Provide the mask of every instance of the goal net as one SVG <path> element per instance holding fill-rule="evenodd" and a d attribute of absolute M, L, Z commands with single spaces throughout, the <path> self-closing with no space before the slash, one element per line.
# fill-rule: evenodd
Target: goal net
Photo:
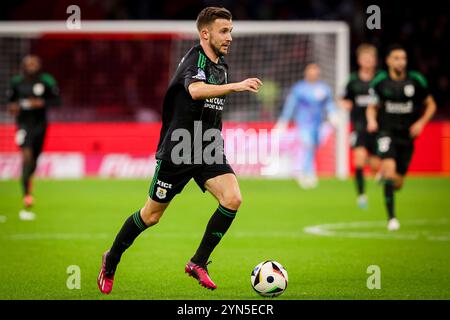
<path fill-rule="evenodd" d="M 80 30 L 68 30 L 63 22 L 0 22 L 0 92 L 7 92 L 12 77 L 20 72 L 21 59 L 27 54 L 32 53 L 41 57 L 44 71 L 51 73 L 58 81 L 63 105 L 49 110 L 49 119 L 52 125 L 45 150 L 50 152 L 113 153 L 127 153 L 127 147 L 145 139 L 156 140 L 159 132 L 157 124 L 160 120 L 162 101 L 168 83 L 182 56 L 198 41 L 194 23 L 190 21 L 159 21 L 143 22 L 122 21 L 118 22 L 83 22 Z M 307 63 L 317 62 L 322 70 L 322 80 L 329 84 L 336 98 L 342 91 L 348 74 L 349 44 L 347 24 L 339 22 L 245 22 L 235 21 L 232 46 L 226 60 L 230 68 L 229 81 L 237 81 L 250 77 L 258 77 L 265 83 L 259 94 L 242 93 L 228 96 L 224 116 L 225 127 L 236 128 L 271 129 L 279 116 L 285 99 L 292 85 L 303 77 L 303 70 Z M 340 123 L 336 131 L 325 125 L 322 131 L 323 139 L 317 158 L 319 174 L 333 174 L 344 178 L 348 171 L 347 127 L 345 114 L 341 112 Z M 13 119 L 3 106 L 0 110 L 0 154 L 11 156 L 15 152 Z M 280 142 L 281 156 L 291 161 L 278 176 L 288 176 L 295 173 L 297 149 L 301 148 L 294 128 Z M 250 175 L 259 174 L 261 167 L 237 164 L 237 170 Z M 136 155 L 154 152 L 155 146 L 154 142 L 141 145 L 141 149 L 131 148 Z M 119 127 L 123 130 L 114 147 L 108 147 L 108 141 L 115 138 Z M 133 123 L 143 126 L 148 125 L 149 130 L 133 130 Z M 1 106 L 6 104 L 6 97 L 2 95 Z M 124 140 L 123 135 L 129 134 L 130 140 Z M 125 124 L 130 124 L 128 133 Z M 86 132 L 87 125 L 92 131 Z M 136 137 L 142 132 L 143 137 Z"/>

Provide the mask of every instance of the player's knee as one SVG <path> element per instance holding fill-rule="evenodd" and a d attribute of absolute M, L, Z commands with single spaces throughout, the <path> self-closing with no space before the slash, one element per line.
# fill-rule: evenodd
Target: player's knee
<path fill-rule="evenodd" d="M 146 226 L 148 227 L 158 224 L 161 217 L 161 215 L 159 214 L 153 214 L 151 213 L 147 214 L 144 212 L 141 216 Z"/>
<path fill-rule="evenodd" d="M 146 225 L 147 226 L 149 227 L 154 225 L 158 223 L 162 215 L 162 212 L 158 211 L 152 210 L 153 209 L 145 205 L 145 207 L 141 209 L 141 215 L 142 219 Z"/>
<path fill-rule="evenodd" d="M 26 165 L 30 165 L 34 162 L 33 159 L 32 155 L 28 153 L 24 153 L 23 156 L 23 164 Z"/>
<path fill-rule="evenodd" d="M 353 156 L 353 161 L 355 168 L 360 169 L 362 169 L 364 166 L 364 162 L 360 159 L 362 158 L 354 157 Z"/>
<path fill-rule="evenodd" d="M 143 222 L 145 222 L 147 226 L 151 226 L 155 225 L 160 222 L 159 221 L 161 216 L 157 215 L 152 215 L 147 219 L 148 220 Z"/>
<path fill-rule="evenodd" d="M 353 157 L 353 161 L 356 168 L 363 168 L 365 165 L 366 160 L 364 155 L 360 152 L 355 152 Z"/>
<path fill-rule="evenodd" d="M 402 189 L 404 182 L 402 181 L 396 181 L 394 185 L 394 189 L 397 191 Z"/>
<path fill-rule="evenodd" d="M 223 199 L 223 203 L 220 203 L 225 207 L 234 210 L 238 210 L 242 203 L 242 197 L 239 193 L 235 193 L 228 196 L 227 196 Z"/>
<path fill-rule="evenodd" d="M 395 168 L 388 167 L 384 166 L 381 171 L 382 171 L 382 176 L 383 174 L 384 179 L 389 180 L 395 180 L 396 176 Z"/>

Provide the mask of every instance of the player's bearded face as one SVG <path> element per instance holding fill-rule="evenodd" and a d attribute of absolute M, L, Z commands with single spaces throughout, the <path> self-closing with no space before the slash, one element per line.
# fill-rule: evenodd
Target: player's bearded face
<path fill-rule="evenodd" d="M 221 56 L 227 54 L 232 41 L 231 33 L 232 29 L 232 23 L 230 20 L 222 19 L 216 19 L 211 25 L 209 29 L 208 28 L 209 34 L 209 43 L 210 47 L 214 50 L 217 56 Z"/>
<path fill-rule="evenodd" d="M 24 59 L 23 65 L 24 71 L 26 74 L 33 75 L 37 73 L 40 69 L 40 63 L 38 59 L 33 57 L 28 57 Z"/>
<path fill-rule="evenodd" d="M 387 62 L 388 66 L 393 69 L 396 73 L 401 73 L 405 71 L 407 64 L 407 56 L 405 51 L 403 50 L 396 50 L 391 52 L 391 53 L 388 57 Z"/>

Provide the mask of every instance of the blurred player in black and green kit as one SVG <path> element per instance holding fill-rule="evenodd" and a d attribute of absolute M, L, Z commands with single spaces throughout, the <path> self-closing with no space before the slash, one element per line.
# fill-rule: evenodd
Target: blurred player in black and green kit
<path fill-rule="evenodd" d="M 22 61 L 22 74 L 15 76 L 12 80 L 10 89 L 8 93 L 8 98 L 9 102 L 8 107 L 9 112 L 16 117 L 17 128 L 15 140 L 21 150 L 22 160 L 22 172 L 21 181 L 23 193 L 23 200 L 25 209 L 20 211 L 20 217 L 25 220 L 34 218 L 34 214 L 30 210 L 34 202 L 32 194 L 32 178 L 37 166 L 37 161 L 43 147 L 47 125 L 47 107 L 52 106 L 56 106 L 60 104 L 59 90 L 55 79 L 48 73 L 41 72 L 41 63 L 40 58 L 34 55 L 26 55 Z"/>
<path fill-rule="evenodd" d="M 367 120 L 367 128 L 370 133 L 378 130 L 377 147 L 378 153 L 382 159 L 381 170 L 384 181 L 384 197 L 389 220 L 387 228 L 392 231 L 400 229 L 400 224 L 395 215 L 394 196 L 394 191 L 401 189 L 414 151 L 414 139 L 419 136 L 436 111 L 436 105 L 434 99 L 429 91 L 427 81 L 419 72 L 407 70 L 407 52 L 400 46 L 396 45 L 389 48 L 386 55 L 387 71 L 378 74 L 371 83 L 371 89 L 378 103 L 369 105 L 366 112 Z"/>
<path fill-rule="evenodd" d="M 356 49 L 357 62 L 359 67 L 358 71 L 352 73 L 346 87 L 345 93 L 340 104 L 343 108 L 350 111 L 350 115 L 352 126 L 352 132 L 350 138 L 350 142 L 352 150 L 353 163 L 355 168 L 355 180 L 358 194 L 357 203 L 360 208 L 366 209 L 368 205 L 368 200 L 365 192 L 364 169 L 368 162 L 373 173 L 377 173 L 380 165 L 380 159 L 376 153 L 376 133 L 367 133 L 366 108 L 374 98 L 369 92 L 370 84 L 377 72 L 377 50 L 373 45 L 367 44 L 362 44 Z"/>
<path fill-rule="evenodd" d="M 187 183 L 193 178 L 203 192 L 207 191 L 215 197 L 218 204 L 207 225 L 202 239 L 195 253 L 185 266 L 185 272 L 197 280 L 202 286 L 213 290 L 217 287 L 210 277 L 207 269 L 208 259 L 231 225 L 241 204 L 241 194 L 237 179 L 233 170 L 226 160 L 223 148 L 223 139 L 220 133 L 222 126 L 222 114 L 227 94 L 245 91 L 257 93 L 262 83 L 258 78 L 249 78 L 239 82 L 229 82 L 228 67 L 224 60 L 232 41 L 232 15 L 226 8 L 208 7 L 201 11 L 197 18 L 197 27 L 200 43 L 191 48 L 181 60 L 166 92 L 163 104 L 162 125 L 156 156 L 157 164 L 145 205 L 127 219 L 118 233 L 111 247 L 103 256 L 101 269 L 97 281 L 99 289 L 102 293 L 109 294 L 112 289 L 116 269 L 123 254 L 141 232 L 158 223 L 160 219 L 174 197 L 181 192 Z M 211 138 L 215 143 L 214 159 L 204 158 L 205 153 L 209 154 Z M 189 141 L 180 155 L 180 136 L 187 136 Z M 201 141 L 210 132 L 214 137 Z M 200 145 L 196 149 L 196 140 Z"/>

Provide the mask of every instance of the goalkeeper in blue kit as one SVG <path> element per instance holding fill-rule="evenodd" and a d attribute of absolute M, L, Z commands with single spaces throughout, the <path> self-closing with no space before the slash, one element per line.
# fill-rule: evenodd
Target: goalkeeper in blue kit
<path fill-rule="evenodd" d="M 294 84 L 289 94 L 286 99 L 281 115 L 275 127 L 277 129 L 284 130 L 292 118 L 295 121 L 302 147 L 300 157 L 300 174 L 298 177 L 298 181 L 301 187 L 305 189 L 317 187 L 317 177 L 315 161 L 316 150 L 320 143 L 320 129 L 326 117 L 333 125 L 336 121 L 337 109 L 333 99 L 332 91 L 328 84 L 320 80 L 320 67 L 314 63 L 306 65 L 304 79 Z"/>

